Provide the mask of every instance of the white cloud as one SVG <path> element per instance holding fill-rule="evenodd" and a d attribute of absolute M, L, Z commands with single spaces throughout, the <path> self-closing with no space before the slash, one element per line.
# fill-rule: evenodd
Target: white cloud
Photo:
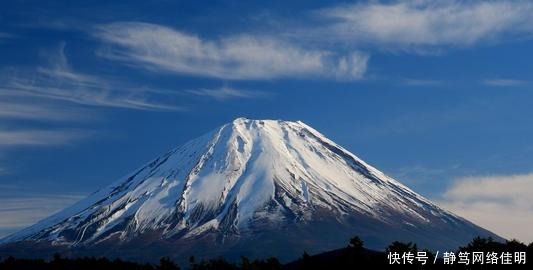
<path fill-rule="evenodd" d="M 7 33 L 1 32 L 0 33 L 0 39 L 3 39 L 12 37 L 13 36 Z"/>
<path fill-rule="evenodd" d="M 195 95 L 209 97 L 221 101 L 234 98 L 253 98 L 265 95 L 267 93 L 262 92 L 245 90 L 228 87 L 220 87 L 222 88 L 210 89 L 196 89 L 185 91 L 188 93 Z"/>
<path fill-rule="evenodd" d="M 491 86 L 503 87 L 516 86 L 526 84 L 527 82 L 522 80 L 510 79 L 498 78 L 496 79 L 487 79 L 483 81 L 483 84 Z"/>
<path fill-rule="evenodd" d="M 30 130 L 0 130 L 0 148 L 29 145 L 40 146 L 45 146 L 69 144 L 78 139 L 88 136 L 89 132 L 85 131 L 85 132 L 70 130 L 45 130 L 34 129 Z"/>
<path fill-rule="evenodd" d="M 32 71 L 26 71 L 16 70 L 12 73 L 3 73 L 0 79 L 0 119 L 2 120 L 0 128 L 0 150 L 16 147 L 27 146 L 49 146 L 66 145 L 93 135 L 93 131 L 64 128 L 52 128 L 44 126 L 36 128 L 30 128 L 20 125 L 20 120 L 29 120 L 47 123 L 51 121 L 78 122 L 92 118 L 88 110 L 79 106 L 72 106 L 73 103 L 87 105 L 149 110 L 169 110 L 175 108 L 157 103 L 151 103 L 145 99 L 136 97 L 134 93 L 126 91 L 109 89 L 115 85 L 102 79 L 89 75 L 75 72 L 71 69 L 64 51 L 64 44 L 62 44 L 57 52 L 50 56 L 50 66 Z"/>
<path fill-rule="evenodd" d="M 533 241 L 533 232 L 530 225 L 533 224 L 533 197 L 533 174 L 525 174 L 523 175 L 495 176 L 488 176 L 466 177 L 459 179 L 444 194 L 444 198 L 439 204 L 449 210 L 474 222 L 475 223 L 507 238 L 514 238 L 527 243 Z"/>
<path fill-rule="evenodd" d="M 415 164 L 415 165 L 398 168 L 398 169 L 392 172 L 394 176 L 398 179 L 400 179 L 405 182 L 411 183 L 415 183 L 438 177 L 442 175 L 446 172 L 456 168 L 455 165 L 451 168 L 443 168 L 427 167 L 429 166 Z"/>
<path fill-rule="evenodd" d="M 68 102 L 91 106 L 122 108 L 142 110 L 177 110 L 181 107 L 164 104 L 150 100 L 148 91 L 110 80 L 74 71 L 69 64 L 65 52 L 65 45 L 62 44 L 57 53 L 51 56 L 51 62 L 50 66 L 37 68 L 37 71 L 19 73 L 4 75 L 5 79 L 1 86 L 0 98 L 9 99 L 17 98 L 22 99 L 34 98 Z M 28 116 L 28 111 L 40 110 L 36 108 L 22 108 L 26 103 L 21 103 L 11 106 L 12 112 L 5 109 L 1 109 L 0 115 L 10 115 L 14 118 Z M 53 114 L 52 111 L 47 114 Z"/>
<path fill-rule="evenodd" d="M 441 84 L 443 82 L 436 80 L 417 79 L 409 78 L 404 78 L 403 80 L 402 78 L 402 83 L 406 85 L 413 86 L 436 86 Z"/>
<path fill-rule="evenodd" d="M 21 119 L 44 120 L 53 121 L 76 120 L 78 121 L 88 116 L 86 114 L 82 114 L 79 108 L 74 111 L 56 104 L 53 106 L 50 104 L 45 104 L 34 101 L 22 101 L 16 100 L 4 101 L 0 100 L 0 119 Z"/>
<path fill-rule="evenodd" d="M 368 42 L 374 44 L 398 46 L 468 46 L 487 41 L 497 41 L 515 35 L 531 34 L 533 30 L 533 4 L 528 1 L 510 1 L 506 0 L 496 1 L 424 1 L 415 0 L 411 1 L 394 1 L 387 3 L 372 1 L 364 3 L 346 4 L 324 9 L 319 11 L 320 16 L 330 20 L 330 25 L 326 27 L 324 34 L 339 40 L 354 42 Z"/>
<path fill-rule="evenodd" d="M 41 195 L 30 197 L 6 198 L 0 198 L 0 216 L 2 217 L 0 220 L 0 238 L 8 235 L 33 224 L 42 219 L 47 217 L 56 212 L 76 202 L 83 198 L 83 196 L 77 194 L 65 195 L 60 195 L 56 194 L 47 196 Z"/>
<path fill-rule="evenodd" d="M 354 52 L 346 54 L 339 54 L 331 51 L 311 49 L 307 49 L 290 42 L 270 37 L 260 37 L 249 35 L 239 35 L 229 36 L 214 40 L 208 40 L 161 25 L 135 22 L 120 22 L 100 26 L 95 33 L 97 37 L 111 45 L 107 50 L 101 51 L 101 55 L 107 58 L 138 65 L 148 69 L 193 75 L 226 79 L 262 79 L 292 77 L 308 77 L 315 76 L 332 77 L 340 79 L 360 79 L 365 73 L 369 56 L 360 52 Z"/>

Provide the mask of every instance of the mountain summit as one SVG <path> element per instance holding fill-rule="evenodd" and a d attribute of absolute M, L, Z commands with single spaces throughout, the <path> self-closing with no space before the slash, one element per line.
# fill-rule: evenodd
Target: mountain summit
<path fill-rule="evenodd" d="M 96 192 L 72 206 L 30 227 L 1 240 L 4 249 L 25 246 L 39 251 L 58 250 L 71 254 L 102 255 L 141 259 L 145 256 L 160 257 L 164 255 L 179 259 L 194 255 L 198 257 L 238 257 L 242 255 L 254 257 L 277 256 L 283 260 L 293 259 L 301 255 L 304 250 L 311 253 L 342 247 L 351 236 L 359 235 L 370 248 L 382 249 L 393 240 L 413 241 L 424 247 L 436 249 L 455 248 L 477 236 L 496 236 L 489 232 L 440 208 L 428 200 L 371 166 L 304 123 L 275 120 L 254 120 L 238 119 L 166 153 L 109 186 Z"/>

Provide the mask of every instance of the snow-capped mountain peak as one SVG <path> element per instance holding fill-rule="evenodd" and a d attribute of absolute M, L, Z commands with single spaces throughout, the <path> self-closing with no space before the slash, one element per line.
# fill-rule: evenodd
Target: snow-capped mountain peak
<path fill-rule="evenodd" d="M 299 233 L 311 231 L 305 226 L 342 231 L 343 236 L 352 233 L 366 234 L 377 239 L 376 246 L 393 238 L 386 233 L 379 239 L 380 230 L 401 233 L 420 232 L 423 239 L 429 230 L 440 233 L 457 230 L 460 240 L 450 242 L 456 243 L 464 238 L 487 232 L 441 209 L 429 201 L 360 159 L 303 122 L 239 118 L 164 154 L 111 185 L 98 191 L 76 204 L 20 232 L 3 239 L 3 243 L 31 241 L 50 242 L 55 245 L 72 247 L 114 243 L 126 243 L 151 234 L 151 241 L 160 241 L 187 243 L 194 246 L 195 241 L 212 236 L 222 243 L 238 244 L 258 235 L 269 235 L 268 232 L 279 233 L 280 228 Z M 326 249 L 328 245 L 317 243 L 312 248 Z"/>

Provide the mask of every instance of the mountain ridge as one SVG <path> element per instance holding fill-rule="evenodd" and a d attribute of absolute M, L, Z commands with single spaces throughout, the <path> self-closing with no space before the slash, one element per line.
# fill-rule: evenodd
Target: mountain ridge
<path fill-rule="evenodd" d="M 381 244 L 402 235 L 432 248 L 456 246 L 477 236 L 495 235 L 445 210 L 368 164 L 301 121 L 236 119 L 160 156 L 123 178 L 72 206 L 26 229 L 0 240 L 0 244 L 27 243 L 39 243 L 74 251 L 94 248 L 130 250 L 129 243 L 157 246 L 156 250 L 165 250 L 176 245 L 199 252 L 208 247 L 212 249 L 203 253 L 232 253 L 230 249 L 246 253 L 248 248 L 255 251 L 254 241 L 280 242 L 270 244 L 270 251 L 274 256 L 282 250 L 299 255 L 303 249 L 314 252 L 333 248 L 350 235 L 360 234 L 372 248 L 383 248 Z M 314 240 L 306 239 L 330 231 L 331 237 L 321 236 Z M 173 256 L 186 256 L 182 252 L 166 250 Z M 436 245 L 433 239 L 442 239 Z"/>

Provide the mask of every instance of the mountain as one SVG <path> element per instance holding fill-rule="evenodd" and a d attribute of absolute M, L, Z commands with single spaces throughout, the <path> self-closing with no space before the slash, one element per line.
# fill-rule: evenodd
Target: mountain
<path fill-rule="evenodd" d="M 117 256 L 130 259 L 156 259 L 166 255 L 181 261 L 192 255 L 201 258 L 223 256 L 227 258 L 276 256 L 283 260 L 295 259 L 305 251 L 312 253 L 339 248 L 353 235 L 359 235 L 369 248 L 381 249 L 394 240 L 414 241 L 422 247 L 444 250 L 464 244 L 476 236 L 497 236 L 439 207 L 360 159 L 304 123 L 274 120 L 253 120 L 239 118 L 156 158 L 122 179 L 94 193 L 74 205 L 19 232 L 0 240 L 1 252 L 23 252 L 35 255 L 58 251 L 71 255 L 96 255 Z"/>

